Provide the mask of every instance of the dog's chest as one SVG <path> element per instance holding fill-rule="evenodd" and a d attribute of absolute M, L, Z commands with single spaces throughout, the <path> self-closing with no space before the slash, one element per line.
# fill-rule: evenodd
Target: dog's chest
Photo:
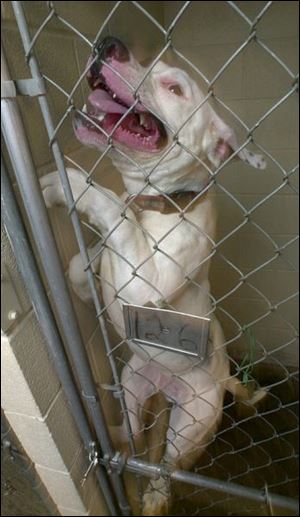
<path fill-rule="evenodd" d="M 212 239 L 214 238 L 216 217 L 213 209 L 210 203 L 205 201 L 199 206 L 183 215 L 183 217 L 176 213 L 172 214 L 163 214 L 153 211 L 146 211 L 140 215 L 139 221 L 143 227 L 153 239 L 153 245 L 154 249 L 158 249 L 158 258 L 163 262 L 166 256 L 172 257 L 180 266 L 190 270 L 195 262 L 197 264 L 209 254 L 211 247 Z"/>

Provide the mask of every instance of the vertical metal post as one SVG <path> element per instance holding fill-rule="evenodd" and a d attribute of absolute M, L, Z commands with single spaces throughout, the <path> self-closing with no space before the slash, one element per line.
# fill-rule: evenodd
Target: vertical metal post
<path fill-rule="evenodd" d="M 84 398 L 89 409 L 98 439 L 104 455 L 112 457 L 114 453 L 108 432 L 103 411 L 98 396 L 91 370 L 70 296 L 46 209 L 31 156 L 24 128 L 16 101 L 12 98 L 1 99 L 2 130 L 18 183 L 24 205 L 41 259 L 42 265 L 56 306 L 58 310 L 58 315 L 63 331 L 79 380 Z M 121 476 L 117 473 L 110 473 L 111 478 L 118 500 L 122 515 L 130 515 L 130 509 L 127 502 Z M 1 80 L 9 81 L 10 77 L 4 53 L 1 48 Z"/>
<path fill-rule="evenodd" d="M 94 441 L 81 400 L 78 393 L 58 329 L 39 273 L 38 268 L 18 206 L 2 155 L 1 156 L 1 215 L 15 255 L 17 264 L 22 276 L 39 323 L 46 339 L 48 349 L 57 373 L 66 395 L 70 408 L 86 450 L 89 451 Z M 117 515 L 116 507 L 111 492 L 105 469 L 97 464 L 96 472 L 102 492 L 108 507 L 112 515 Z"/>
<path fill-rule="evenodd" d="M 45 95 L 39 95 L 38 100 L 50 141 L 53 153 L 61 180 L 68 207 L 74 207 L 74 201 L 72 191 L 68 179 L 62 154 L 55 136 L 54 127 L 47 99 Z M 28 59 L 28 64 L 33 78 L 37 81 L 42 81 L 42 77 L 40 71 L 39 66 L 32 49 L 30 36 L 21 2 L 12 0 L 12 4 L 19 30 L 25 52 Z M 115 384 L 120 387 L 120 381 L 113 355 L 111 353 L 111 348 L 104 318 L 102 314 L 102 309 L 100 300 L 95 283 L 93 273 L 90 266 L 87 270 L 87 278 L 96 310 L 99 315 L 98 319 Z M 81 255 L 87 265 L 90 261 L 84 239 L 78 214 L 76 210 L 71 210 L 70 214 Z M 128 436 L 128 443 L 132 455 L 136 453 L 135 446 L 125 401 L 122 390 L 120 388 L 120 403 Z M 142 496 L 142 489 L 141 480 L 137 477 L 137 484 L 140 500 Z"/>

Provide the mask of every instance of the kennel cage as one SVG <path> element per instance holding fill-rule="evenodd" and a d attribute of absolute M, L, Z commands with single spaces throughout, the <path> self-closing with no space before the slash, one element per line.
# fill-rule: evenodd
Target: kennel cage
<path fill-rule="evenodd" d="M 295 29 L 294 2 L 75 2 L 44 2 L 11 2 L 11 15 L 18 27 L 20 44 L 4 45 L 2 80 L 2 130 L 21 207 L 51 298 L 68 356 L 74 372 L 84 406 L 88 408 L 92 434 L 84 428 L 85 414 L 73 391 L 66 384 L 66 370 L 60 373 L 63 384 L 77 409 L 86 444 L 91 444 L 91 434 L 97 438 L 93 448 L 87 446 L 90 463 L 89 476 L 101 465 L 98 478 L 111 512 L 136 513 L 141 509 L 145 479 L 162 474 L 168 479 L 173 497 L 172 513 L 183 515 L 235 515 L 272 514 L 280 508 L 282 512 L 296 512 L 297 479 L 297 350 L 295 268 L 294 248 L 297 241 L 296 212 L 296 118 L 294 105 L 298 86 L 298 78 L 291 63 L 291 26 Z M 268 159 L 267 171 L 250 171 L 239 164 L 239 173 L 232 156 L 216 170 L 210 172 L 212 181 L 208 186 L 219 204 L 220 230 L 212 251 L 211 294 L 212 306 L 224 328 L 232 375 L 268 388 L 268 395 L 257 408 L 241 407 L 226 395 L 221 425 L 191 472 L 170 469 L 159 463 L 166 438 L 165 431 L 170 406 L 158 394 L 156 410 L 148 409 L 146 446 L 137 451 L 132 435 L 119 373 L 129 357 L 126 345 L 115 333 L 100 294 L 100 284 L 108 280 L 100 277 L 93 264 L 107 246 L 108 235 L 102 235 L 78 214 L 66 172 L 66 166 L 75 166 L 87 174 L 86 190 L 94 182 L 120 193 L 123 187 L 107 156 L 114 143 L 110 137 L 103 153 L 79 148 L 71 129 L 71 116 L 84 105 L 86 62 L 95 43 L 108 34 L 120 37 L 141 61 L 152 56 L 145 70 L 145 77 L 160 59 L 174 59 L 197 77 L 206 93 L 205 102 L 213 102 L 217 110 L 243 130 L 240 149 L 250 144 Z M 98 348 L 92 352 L 81 336 L 80 315 L 75 314 L 63 273 L 77 246 L 81 251 L 94 306 L 88 305 Z M 68 205 L 68 216 L 61 208 L 58 216 L 51 211 L 50 216 L 60 255 L 54 243 L 37 177 L 54 169 L 58 169 Z M 126 417 L 128 436 L 128 451 L 114 450 L 106 424 L 119 421 L 120 412 Z M 5 225 L 13 243 L 17 222 L 5 217 Z M 8 210 L 9 184 L 5 179 L 2 200 L 5 215 Z M 21 59 L 21 50 L 26 61 L 24 79 L 19 79 L 17 61 Z M 173 145 L 181 146 L 180 131 L 173 134 Z M 114 293 L 122 303 L 124 285 Z M 88 254 L 89 245 L 98 246 L 94 257 Z M 16 98 L 24 121 L 26 137 L 21 125 Z M 38 313 L 42 328 L 47 311 Z M 64 233 L 73 232 L 68 245 Z M 130 265 L 138 276 L 140 265 Z M 32 302 L 36 305 L 36 293 L 32 292 Z"/>

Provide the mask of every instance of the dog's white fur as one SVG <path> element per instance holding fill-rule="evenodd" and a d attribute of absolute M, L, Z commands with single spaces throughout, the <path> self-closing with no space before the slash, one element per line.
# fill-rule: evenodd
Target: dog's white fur
<path fill-rule="evenodd" d="M 165 192 L 184 190 L 200 190 L 207 183 L 208 173 L 184 148 L 189 149 L 210 167 L 217 167 L 229 156 L 228 149 L 237 150 L 237 145 L 233 131 L 219 118 L 207 101 L 185 124 L 190 115 L 203 101 L 204 95 L 193 80 L 183 71 L 159 62 L 148 76 L 140 91 L 141 100 L 176 132 L 180 127 L 179 140 L 182 145 L 176 145 L 150 174 L 150 185 L 144 178 L 157 163 L 166 149 L 157 154 L 148 154 L 123 148 L 127 155 L 140 164 L 140 168 L 116 152 L 112 156 L 113 162 L 122 175 L 126 190 L 122 198 L 104 188 L 89 188 L 77 204 L 77 209 L 87 215 L 91 224 L 99 228 L 104 235 L 109 233 L 108 246 L 102 254 L 101 271 L 103 297 L 111 320 L 120 336 L 125 339 L 121 300 L 140 305 L 166 298 L 179 286 L 184 285 L 171 300 L 178 311 L 203 316 L 211 313 L 209 273 L 209 258 L 215 238 L 216 212 L 210 193 L 200 202 L 196 202 L 182 219 L 175 213 L 163 215 L 158 212 L 146 210 L 137 215 L 130 207 L 126 208 L 126 219 L 121 216 L 127 195 L 139 193 L 157 195 L 156 187 Z M 214 433 L 221 418 L 224 392 L 226 388 L 236 395 L 245 398 L 247 393 L 237 379 L 230 377 L 229 363 L 224 346 L 225 339 L 219 321 L 212 315 L 210 337 L 214 353 L 202 363 L 193 358 L 127 342 L 133 355 L 122 371 L 122 381 L 133 433 L 136 437 L 142 429 L 140 410 L 145 400 L 158 390 L 162 391 L 168 399 L 174 402 L 170 417 L 166 448 L 163 460 L 174 467 L 180 465 L 189 452 L 193 449 L 196 458 Z M 164 479 L 150 482 L 144 496 L 144 514 L 159 515 L 167 507 L 168 493 Z M 47 206 L 65 203 L 65 197 L 56 172 L 42 178 L 41 182 Z M 81 259 L 76 255 L 70 265 L 70 277 L 76 291 L 84 300 L 90 297 Z M 146 72 L 131 56 L 129 63 L 121 63 L 119 72 L 133 84 Z M 68 175 L 75 201 L 86 188 L 86 176 L 78 170 L 68 169 Z M 254 166 L 264 167 L 262 158 L 243 149 L 237 156 Z M 179 97 L 164 86 L 171 81 L 180 84 L 185 96 Z M 121 437 L 126 440 L 124 425 L 119 429 Z M 184 283 L 186 274 L 194 281 Z M 119 300 L 114 297 L 116 291 L 120 296 Z M 259 399 L 260 391 L 252 401 Z"/>

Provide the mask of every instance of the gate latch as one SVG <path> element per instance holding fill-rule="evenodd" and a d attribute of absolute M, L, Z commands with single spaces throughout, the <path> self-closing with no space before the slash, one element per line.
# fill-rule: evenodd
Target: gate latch
<path fill-rule="evenodd" d="M 85 483 L 90 472 L 94 469 L 99 462 L 99 454 L 97 450 L 96 449 L 96 445 L 93 441 L 90 446 L 91 448 L 89 455 L 89 464 L 87 469 L 80 482 L 80 483 L 82 487 Z"/>

